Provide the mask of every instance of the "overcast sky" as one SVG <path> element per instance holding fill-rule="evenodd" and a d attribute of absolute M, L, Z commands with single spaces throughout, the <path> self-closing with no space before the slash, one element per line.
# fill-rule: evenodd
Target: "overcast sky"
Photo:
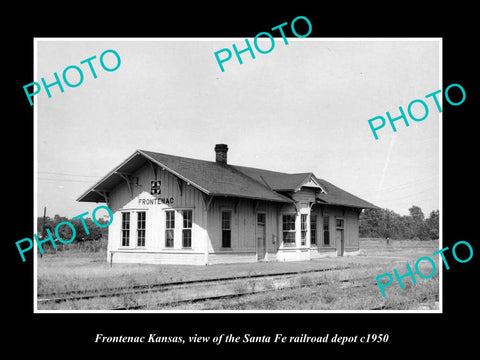
<path fill-rule="evenodd" d="M 288 39 L 288 46 L 279 37 L 272 52 L 262 55 L 255 51 L 256 59 L 251 59 L 249 52 L 242 54 L 243 64 L 239 64 L 235 57 L 224 63 L 225 72 L 221 72 L 213 53 L 235 43 L 239 49 L 244 48 L 245 38 L 232 39 L 161 39 L 157 41 L 105 39 L 100 40 L 37 39 L 37 68 L 35 82 L 44 77 L 47 83 L 54 82 L 54 71 L 61 77 L 64 67 L 75 64 L 84 70 L 84 82 L 74 89 L 64 85 L 64 94 L 55 86 L 50 89 L 52 97 L 48 98 L 44 90 L 35 97 L 37 136 L 37 211 L 41 216 L 45 205 L 49 216 L 57 214 L 70 217 L 92 210 L 100 204 L 79 203 L 75 200 L 98 180 L 138 149 L 214 161 L 214 146 L 218 143 L 229 144 L 228 163 L 292 173 L 310 172 L 368 201 L 406 215 L 411 204 L 420 206 L 426 215 L 439 207 L 439 144 L 440 116 L 431 102 L 429 116 L 422 122 L 410 121 L 409 128 L 398 120 L 396 134 L 387 123 L 375 141 L 367 120 L 390 111 L 393 116 L 399 116 L 398 106 L 406 108 L 409 103 L 441 88 L 440 42 L 436 39 L 404 40 Z M 109 49 L 117 51 L 121 58 L 121 65 L 115 72 L 105 72 L 99 64 L 100 53 Z M 87 65 L 79 62 L 95 55 L 92 62 L 98 77 L 94 80 Z M 108 66 L 116 65 L 113 56 L 105 56 Z M 70 71 L 69 80 L 75 82 L 74 71 Z M 269 42 L 260 45 L 267 50 Z"/>

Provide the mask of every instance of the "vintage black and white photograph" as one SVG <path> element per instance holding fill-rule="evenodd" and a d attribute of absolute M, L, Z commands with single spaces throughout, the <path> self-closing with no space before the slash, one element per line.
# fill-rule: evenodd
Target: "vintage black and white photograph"
<path fill-rule="evenodd" d="M 265 35 L 254 38 L 35 38 L 35 82 L 25 100 L 35 102 L 35 228 L 41 247 L 34 246 L 34 312 L 374 312 L 405 312 L 438 313 L 442 311 L 441 275 L 445 269 L 438 251 L 442 249 L 441 222 L 442 108 L 461 101 L 463 88 L 453 85 L 446 100 L 442 83 L 442 38 L 318 38 L 288 34 L 286 39 L 272 32 L 273 39 Z M 306 33 L 299 19 L 298 33 Z"/>

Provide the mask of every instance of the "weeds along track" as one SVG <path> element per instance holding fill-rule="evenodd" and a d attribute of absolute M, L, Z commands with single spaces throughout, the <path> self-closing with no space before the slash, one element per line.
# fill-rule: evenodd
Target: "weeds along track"
<path fill-rule="evenodd" d="M 438 302 L 439 300 L 439 294 L 437 293 L 423 297 L 419 302 L 420 303 L 424 303 L 431 300 Z M 391 306 L 386 304 L 380 306 L 368 309 L 369 310 L 391 310 Z"/>
<path fill-rule="evenodd" d="M 348 266 L 346 267 L 339 267 L 309 270 L 285 272 L 279 273 L 246 275 L 238 276 L 215 278 L 182 281 L 142 285 L 137 285 L 96 290 L 92 291 L 76 290 L 53 294 L 43 294 L 37 296 L 37 304 L 68 302 L 69 301 L 86 300 L 98 298 L 104 298 L 155 292 L 163 292 L 211 284 L 218 285 L 225 283 L 237 282 L 242 280 L 265 279 L 276 279 L 278 280 L 291 278 L 300 275 L 338 271 L 352 269 Z M 201 298 L 193 298 L 189 300 L 177 300 L 178 303 L 184 302 L 205 301 L 209 299 L 213 300 L 218 299 L 231 297 L 248 295 L 247 292 L 239 292 L 235 294 L 227 294 Z M 261 292 L 260 290 L 249 292 L 252 294 Z M 265 292 L 270 291 L 276 289 L 266 289 Z"/>
<path fill-rule="evenodd" d="M 319 287 L 331 284 L 329 281 L 320 281 L 307 284 L 298 284 L 277 288 L 245 291 L 240 293 L 230 293 L 219 295 L 215 295 L 189 298 L 177 300 L 170 300 L 162 303 L 158 303 L 153 307 L 166 307 L 170 310 L 174 310 L 176 308 L 180 308 L 184 305 L 199 303 L 206 303 L 210 301 L 235 299 L 239 299 L 251 295 L 258 295 L 270 293 L 279 290 L 289 290 L 310 287 Z M 370 285 L 371 277 L 370 276 L 351 279 L 337 280 L 337 283 L 346 285 L 350 288 L 355 288 L 366 287 Z M 139 310 L 149 308 L 153 305 L 151 304 L 137 304 L 127 306 L 117 307 L 111 310 Z M 362 309 L 363 310 L 371 311 L 388 310 L 399 310 L 386 303 L 385 305 Z M 422 303 L 433 300 L 438 302 L 439 298 L 439 293 L 424 296 L 418 303 Z M 290 293 L 278 294 L 275 299 L 277 301 L 286 300 L 294 296 Z M 318 293 L 322 290 L 319 289 L 312 291 L 312 294 Z M 355 284 L 358 281 L 364 282 L 363 283 Z M 209 310 L 208 308 L 204 308 L 201 310 Z M 397 306 L 400 304 L 394 304 Z"/>
<path fill-rule="evenodd" d="M 164 303 L 158 303 L 157 306 L 164 305 L 168 306 L 169 309 L 176 309 L 174 308 L 185 304 L 189 304 L 220 300 L 232 299 L 244 297 L 251 295 L 256 295 L 270 293 L 279 290 L 288 290 L 309 287 L 327 285 L 332 282 L 327 281 L 321 281 L 317 282 L 313 282 L 309 284 L 298 284 L 286 286 L 257 290 L 244 291 L 239 293 L 238 292 L 216 295 L 197 297 L 193 297 L 184 299 L 167 301 Z M 111 310 L 142 310 L 152 305 L 150 304 L 138 304 L 136 305 L 132 305 L 115 308 Z M 336 281 L 339 283 L 349 283 L 360 280 L 371 280 L 371 276 L 359 278 L 340 280 Z M 277 298 L 277 300 L 283 300 L 292 296 L 290 295 L 282 295 Z M 364 284 L 358 284 L 354 285 L 350 285 L 349 287 L 362 287 L 367 286 Z M 334 270 L 340 270 L 339 268 Z"/>

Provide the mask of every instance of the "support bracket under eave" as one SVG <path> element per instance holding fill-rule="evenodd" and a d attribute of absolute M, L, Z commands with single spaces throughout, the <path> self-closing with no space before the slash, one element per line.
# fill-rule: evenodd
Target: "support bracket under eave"
<path fill-rule="evenodd" d="M 234 198 L 234 212 L 237 213 L 238 207 L 240 200 L 240 198 L 236 198 L 235 200 Z"/>
<path fill-rule="evenodd" d="M 202 193 L 202 197 L 204 201 L 205 206 L 205 210 L 208 211 L 212 202 L 213 198 L 213 196 Z"/>
<path fill-rule="evenodd" d="M 110 203 L 109 192 L 95 189 L 91 190 L 103 197 L 104 200 L 108 208 L 109 206 L 110 208 Z"/>
<path fill-rule="evenodd" d="M 255 213 L 257 210 L 259 206 L 260 202 L 259 200 L 254 200 L 253 205 L 253 212 Z"/>
<path fill-rule="evenodd" d="M 180 196 L 182 196 L 183 188 L 184 179 L 183 181 L 181 178 L 177 177 L 176 178 L 179 189 Z"/>
<path fill-rule="evenodd" d="M 154 178 L 155 182 L 157 180 L 158 172 L 158 165 L 152 162 L 153 161 L 148 161 L 154 174 Z"/>
<path fill-rule="evenodd" d="M 295 208 L 297 213 L 300 213 L 300 205 L 298 201 L 294 201 L 293 204 Z"/>
<path fill-rule="evenodd" d="M 131 174 L 123 173 L 119 172 L 115 172 L 115 174 L 119 175 L 121 177 L 126 181 L 130 195 L 130 198 L 133 198 L 133 190 L 132 183 Z"/>

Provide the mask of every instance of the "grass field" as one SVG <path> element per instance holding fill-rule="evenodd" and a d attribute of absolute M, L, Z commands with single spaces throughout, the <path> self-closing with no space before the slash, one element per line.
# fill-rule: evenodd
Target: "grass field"
<path fill-rule="evenodd" d="M 360 310 L 378 308 L 398 310 L 434 310 L 439 308 L 434 296 L 439 294 L 438 272 L 428 280 L 417 277 L 417 284 L 413 284 L 410 278 L 404 278 L 405 289 L 401 289 L 396 281 L 386 289 L 386 297 L 382 297 L 374 277 L 387 272 L 392 274 L 395 267 L 400 274 L 405 274 L 407 261 L 412 267 L 420 256 L 431 256 L 435 261 L 438 269 L 438 257 L 431 254 L 438 249 L 438 241 L 427 241 L 391 240 L 389 245 L 382 239 L 361 239 L 360 254 L 353 256 L 324 258 L 303 262 L 277 262 L 204 266 L 126 264 L 107 264 L 105 251 L 93 252 L 68 251 L 45 255 L 37 260 L 37 292 L 39 298 L 57 295 L 70 291 L 87 292 L 123 287 L 203 279 L 213 279 L 228 276 L 245 276 L 283 272 L 349 267 L 348 270 L 320 273 L 300 274 L 289 281 L 297 287 L 291 289 L 285 288 L 263 293 L 222 300 L 213 300 L 199 303 L 183 304 L 181 308 L 169 305 L 168 300 L 179 298 L 179 293 L 153 293 L 129 295 L 117 298 L 38 305 L 38 310 L 47 309 L 111 309 L 121 305 L 148 303 L 147 309 L 156 310 L 173 309 L 206 310 Z M 275 288 L 275 284 L 265 280 L 261 283 L 247 279 L 233 283 L 230 290 L 240 293 L 257 288 Z M 431 265 L 422 261 L 420 268 L 425 275 L 431 273 Z M 212 288 L 212 292 L 226 290 Z M 199 291 L 192 287 L 191 293 Z"/>

